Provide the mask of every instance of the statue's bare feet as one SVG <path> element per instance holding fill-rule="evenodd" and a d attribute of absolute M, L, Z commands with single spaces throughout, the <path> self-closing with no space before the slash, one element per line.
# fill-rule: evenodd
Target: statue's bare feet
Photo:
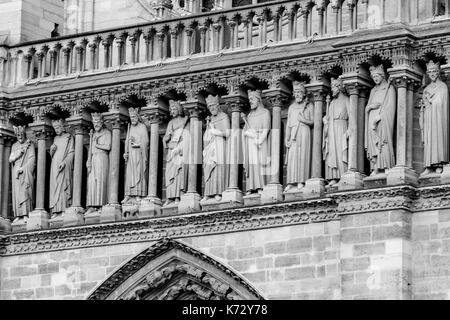
<path fill-rule="evenodd" d="M 178 205 L 180 202 L 180 198 L 176 198 L 175 200 L 175 204 Z"/>
<path fill-rule="evenodd" d="M 129 196 L 126 196 L 122 202 L 122 204 L 125 204 L 129 202 L 130 198 Z"/>
<path fill-rule="evenodd" d="M 20 222 L 18 221 L 21 220 L 21 217 L 16 217 L 13 222 L 14 223 Z"/>
<path fill-rule="evenodd" d="M 293 188 L 294 190 L 294 185 L 290 184 L 288 184 L 284 191 L 284 192 L 288 192 L 292 190 Z"/>
<path fill-rule="evenodd" d="M 246 196 L 248 196 L 252 194 L 252 192 L 251 191 L 247 191 L 246 194 Z"/>
<path fill-rule="evenodd" d="M 216 201 L 219 202 L 222 200 L 222 196 L 220 195 L 216 195 L 215 198 Z"/>
<path fill-rule="evenodd" d="M 334 179 L 332 180 L 331 180 L 328 186 L 331 187 L 337 184 L 339 182 L 335 179 Z"/>
<path fill-rule="evenodd" d="M 301 190 L 306 186 L 302 183 L 298 183 L 297 189 L 300 190 Z"/>
<path fill-rule="evenodd" d="M 257 189 L 257 193 L 260 194 L 262 194 L 263 190 L 264 189 Z"/>
<path fill-rule="evenodd" d="M 438 167 L 436 170 L 437 175 L 438 174 L 442 174 L 443 170 L 443 168 L 442 167 Z"/>
<path fill-rule="evenodd" d="M 205 202 L 210 198 L 206 196 L 202 198 L 201 202 Z"/>
<path fill-rule="evenodd" d="M 169 205 L 172 201 L 168 199 L 167 201 L 166 199 L 166 201 L 163 206 L 164 206 L 164 207 Z"/>
<path fill-rule="evenodd" d="M 431 174 L 432 172 L 432 170 L 431 169 L 427 167 L 424 171 L 424 172 L 421 173 L 421 176 L 425 176 Z"/>

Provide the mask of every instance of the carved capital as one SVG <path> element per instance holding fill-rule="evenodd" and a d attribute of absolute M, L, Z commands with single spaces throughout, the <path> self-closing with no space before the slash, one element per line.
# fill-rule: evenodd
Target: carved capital
<path fill-rule="evenodd" d="M 67 118 L 66 121 L 73 129 L 75 135 L 87 135 L 91 127 L 91 122 L 87 119 L 87 115 L 82 115 L 82 116 Z"/>
<path fill-rule="evenodd" d="M 322 83 L 312 83 L 314 84 L 309 84 L 305 86 L 309 92 L 311 92 L 313 96 L 314 102 L 326 101 L 325 100 L 326 96 L 330 93 L 330 88 L 328 84 Z"/>
<path fill-rule="evenodd" d="M 189 27 L 185 29 L 186 36 L 191 37 L 193 33 L 194 30 L 191 28 Z"/>
<path fill-rule="evenodd" d="M 222 100 L 224 101 L 228 108 L 233 114 L 235 112 L 242 113 L 246 105 L 248 105 L 248 100 L 244 95 L 238 94 L 232 94 L 230 95 L 222 96 Z"/>
<path fill-rule="evenodd" d="M 33 124 L 33 123 L 29 125 L 30 128 L 33 132 L 37 140 L 46 140 L 54 136 L 54 131 L 52 127 L 49 122 L 45 124 L 42 123 L 38 124 Z"/>
<path fill-rule="evenodd" d="M 168 111 L 162 108 L 157 105 L 150 105 L 141 109 L 141 113 L 144 119 L 146 119 L 149 124 L 160 123 L 165 119 L 168 118 Z"/>
<path fill-rule="evenodd" d="M 271 105 L 274 108 L 281 108 L 288 102 L 290 98 L 290 94 L 287 90 L 281 89 L 268 89 L 270 90 L 265 90 L 263 91 L 264 97 Z"/>
<path fill-rule="evenodd" d="M 199 101 L 185 101 L 187 102 L 182 102 L 182 105 L 186 114 L 192 119 L 193 118 L 200 118 L 201 114 L 206 110 L 206 107 L 204 103 Z"/>

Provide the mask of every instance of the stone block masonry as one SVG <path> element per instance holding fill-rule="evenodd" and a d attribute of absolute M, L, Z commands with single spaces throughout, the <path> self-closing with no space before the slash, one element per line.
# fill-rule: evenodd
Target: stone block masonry
<path fill-rule="evenodd" d="M 177 239 L 205 253 L 234 270 L 257 289 L 266 299 L 448 299 L 450 290 L 450 209 L 410 213 L 405 210 L 382 211 L 342 215 L 339 220 L 324 222 L 214 235 Z M 0 257 L 0 299 L 85 299 L 94 288 L 103 282 L 124 263 L 154 243 L 152 242 L 134 243 Z"/>

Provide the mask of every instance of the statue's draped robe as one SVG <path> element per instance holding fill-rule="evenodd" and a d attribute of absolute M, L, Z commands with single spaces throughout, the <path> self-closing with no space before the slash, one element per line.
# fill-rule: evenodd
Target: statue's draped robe
<path fill-rule="evenodd" d="M 168 143 L 167 142 L 168 150 L 166 161 L 165 179 L 166 193 L 166 198 L 168 199 L 181 198 L 181 192 L 186 192 L 188 183 L 189 147 L 189 138 L 190 138 L 188 117 L 179 117 L 171 120 L 168 125 L 164 140 L 170 139 Z M 181 150 L 181 154 L 177 152 Z"/>
<path fill-rule="evenodd" d="M 108 178 L 109 168 L 109 152 L 96 147 L 95 142 L 99 145 L 110 150 L 111 146 L 111 132 L 107 129 L 103 128 L 100 132 L 94 132 L 92 139 L 92 144 L 90 147 L 91 170 L 88 176 L 87 199 L 87 207 L 99 207 L 105 205 L 107 202 Z"/>
<path fill-rule="evenodd" d="M 246 190 L 250 191 L 259 189 L 263 189 L 266 184 L 267 177 L 270 173 L 270 142 L 269 136 L 271 125 L 271 120 L 270 111 L 264 108 L 260 109 L 252 110 L 247 117 L 248 125 L 246 124 L 243 130 L 243 135 L 247 130 L 256 134 L 256 140 L 249 137 L 243 136 L 243 146 L 244 166 L 246 177 Z M 263 141 L 262 145 L 258 146 L 257 141 Z"/>
<path fill-rule="evenodd" d="M 348 170 L 348 138 L 345 136 L 348 129 L 348 113 L 350 102 L 350 98 L 343 94 L 340 94 L 337 98 L 332 100 L 330 104 L 328 113 L 325 118 L 323 145 L 323 152 L 325 163 L 325 177 L 330 180 L 335 179 L 340 179 L 342 175 Z"/>
<path fill-rule="evenodd" d="M 50 173 L 50 209 L 52 213 L 62 213 L 66 208 L 70 207 L 72 199 L 73 164 L 74 156 L 74 139 L 70 134 L 66 133 L 55 137 L 52 145 L 56 146 L 56 150 L 52 158 Z M 66 165 L 62 171 L 58 170 L 59 165 L 63 163 Z"/>
<path fill-rule="evenodd" d="M 287 151 L 286 159 L 287 165 L 287 183 L 290 184 L 303 183 L 310 178 L 312 151 L 312 127 L 304 123 L 298 121 L 298 117 L 300 113 L 304 119 L 310 121 L 314 121 L 314 108 L 313 104 L 305 101 L 301 103 L 293 103 L 289 108 L 288 112 L 287 127 L 290 128 L 290 136 L 287 140 L 291 142 L 291 146 Z"/>
<path fill-rule="evenodd" d="M 227 168 L 227 145 L 228 139 L 224 136 L 216 136 L 211 133 L 211 126 L 225 134 L 229 133 L 230 127 L 230 121 L 228 115 L 223 112 L 219 112 L 217 116 L 212 116 L 209 127 L 205 131 L 203 140 L 204 140 L 203 158 L 204 166 L 204 181 L 205 179 L 204 195 L 209 196 L 220 195 L 227 188 L 227 180 L 226 176 Z"/>
<path fill-rule="evenodd" d="M 421 120 L 423 124 L 424 161 L 424 166 L 429 167 L 444 162 L 448 162 L 449 158 L 449 154 L 448 137 L 449 133 L 448 129 L 449 117 L 449 102 L 448 98 L 449 94 L 447 85 L 439 79 L 434 83 L 432 83 L 426 87 L 423 93 L 424 97 L 428 95 L 431 105 L 425 104 Z"/>
<path fill-rule="evenodd" d="M 13 211 L 16 217 L 20 217 L 27 216 L 33 209 L 32 205 L 34 181 L 35 163 L 36 158 L 35 155 L 35 150 L 33 144 L 28 140 L 23 143 L 17 142 L 13 144 L 11 151 L 9 162 L 12 162 L 12 197 Z M 27 150 L 19 158 L 20 150 Z M 20 169 L 24 170 L 22 174 L 18 175 L 18 170 Z"/>
<path fill-rule="evenodd" d="M 392 168 L 395 164 L 394 142 L 393 138 L 396 110 L 397 102 L 396 95 L 396 91 L 394 87 L 386 82 L 383 82 L 372 89 L 366 109 L 365 132 L 365 146 L 368 158 L 371 164 L 371 170 L 384 169 Z M 371 105 L 377 103 L 382 104 L 380 108 L 372 110 L 369 112 L 367 108 Z M 376 121 L 379 116 L 380 120 Z"/>
<path fill-rule="evenodd" d="M 136 197 L 147 197 L 148 156 L 149 137 L 147 127 L 142 123 L 138 122 L 138 125 L 131 125 L 128 134 L 125 147 L 128 152 L 128 159 L 126 169 L 125 196 Z M 134 138 L 134 144 L 140 147 L 131 147 L 131 141 Z"/>

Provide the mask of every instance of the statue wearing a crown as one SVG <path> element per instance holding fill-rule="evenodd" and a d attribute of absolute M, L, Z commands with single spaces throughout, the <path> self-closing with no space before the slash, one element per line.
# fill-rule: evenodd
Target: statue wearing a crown
<path fill-rule="evenodd" d="M 397 101 L 395 88 L 386 79 L 386 75 L 383 65 L 370 67 L 370 74 L 375 83 L 375 87 L 371 91 L 368 103 L 365 110 L 365 147 L 372 171 L 372 175 L 376 175 L 382 173 L 386 170 L 395 166 L 394 135 L 394 129 L 396 114 Z"/>
<path fill-rule="evenodd" d="M 105 128 L 102 115 L 101 113 L 92 113 L 92 121 L 94 129 L 90 133 L 90 141 L 88 158 L 87 163 L 88 178 L 87 191 L 87 199 L 86 206 L 90 209 L 85 213 L 88 214 L 98 209 L 107 203 L 107 192 L 109 168 L 109 154 L 112 142 L 111 131 Z"/>
<path fill-rule="evenodd" d="M 204 190 L 204 201 L 214 196 L 217 201 L 221 201 L 221 196 L 227 185 L 226 169 L 227 159 L 227 139 L 230 134 L 230 121 L 228 115 L 221 110 L 219 99 L 219 96 L 215 96 L 209 95 L 206 100 L 208 109 L 212 115 L 207 118 L 207 124 L 203 139 L 204 143 L 203 156 L 203 164 L 205 185 Z"/>
<path fill-rule="evenodd" d="M 331 84 L 332 98 L 327 109 L 327 113 L 323 120 L 324 124 L 323 137 L 323 158 L 325 161 L 325 176 L 327 180 L 330 180 L 330 186 L 335 185 L 348 168 L 348 138 L 349 140 L 348 125 L 350 101 L 349 97 L 345 94 L 342 79 L 337 79 L 331 78 Z"/>
<path fill-rule="evenodd" d="M 312 130 L 314 123 L 314 106 L 307 98 L 306 88 L 303 83 L 294 80 L 293 87 L 293 93 L 295 100 L 289 108 L 286 128 L 285 143 L 287 150 L 286 158 L 287 170 L 287 186 L 284 192 L 288 192 L 295 188 L 296 184 L 298 190 L 303 189 L 306 181 L 310 178 L 312 150 Z"/>
<path fill-rule="evenodd" d="M 164 148 L 168 150 L 167 151 L 165 177 L 166 195 L 167 200 L 164 205 L 164 207 L 174 202 L 178 204 L 182 195 L 187 191 L 188 181 L 189 149 L 190 138 L 189 121 L 189 117 L 184 115 L 183 108 L 179 101 L 170 100 L 169 103 L 171 119 L 168 124 L 166 132 L 163 141 Z"/>
<path fill-rule="evenodd" d="M 256 192 L 261 193 L 267 181 L 267 177 L 270 173 L 270 152 L 269 135 L 271 127 L 271 118 L 270 111 L 265 108 L 262 99 L 260 90 L 252 91 L 251 89 L 248 94 L 251 110 L 247 117 L 242 113 L 245 124 L 243 131 L 243 145 L 244 167 L 246 178 L 246 194 L 249 195 Z"/>
<path fill-rule="evenodd" d="M 12 164 L 12 198 L 13 210 L 15 218 L 14 222 L 27 219 L 28 215 L 33 209 L 32 205 L 35 167 L 35 150 L 33 144 L 26 136 L 25 127 L 23 126 L 13 127 L 17 140 L 12 146 L 9 162 Z"/>
<path fill-rule="evenodd" d="M 437 173 L 442 173 L 442 165 L 449 161 L 448 131 L 449 113 L 448 86 L 440 78 L 440 64 L 430 61 L 427 65 L 427 73 L 432 82 L 424 89 L 422 101 L 423 101 L 420 114 L 420 125 L 422 133 L 422 139 L 424 146 L 424 164 L 425 170 L 422 175 L 426 175 L 432 173 L 435 169 Z"/>
<path fill-rule="evenodd" d="M 125 198 L 122 203 L 126 204 L 133 198 L 138 201 L 142 198 L 147 196 L 148 158 L 149 139 L 148 130 L 146 126 L 143 122 L 139 113 L 139 109 L 135 108 L 129 108 L 130 123 L 128 127 L 126 140 L 124 157 L 126 164 L 125 189 Z"/>
<path fill-rule="evenodd" d="M 50 208 L 52 215 L 52 219 L 63 213 L 71 205 L 72 197 L 73 177 L 74 147 L 74 139 L 72 135 L 66 131 L 65 124 L 65 121 L 62 119 L 52 121 L 52 125 L 56 134 L 52 145 L 50 148 L 50 154 L 52 158 L 50 173 Z"/>

